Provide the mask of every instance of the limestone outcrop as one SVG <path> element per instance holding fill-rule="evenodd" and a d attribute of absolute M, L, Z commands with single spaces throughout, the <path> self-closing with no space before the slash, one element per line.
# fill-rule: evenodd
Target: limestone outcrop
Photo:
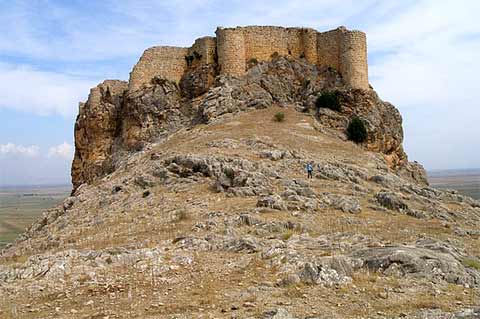
<path fill-rule="evenodd" d="M 282 107 L 275 103 L 287 98 L 282 87 L 303 70 L 296 61 L 281 58 L 251 69 L 250 80 L 225 77 L 195 102 L 217 101 L 210 106 L 218 111 L 196 125 L 199 116 L 173 112 L 149 129 L 146 125 L 131 140 L 154 138 L 139 150 L 126 150 L 122 130 L 117 130 L 112 157 L 116 170 L 79 187 L 61 204 L 50 209 L 9 247 L 0 253 L 0 316 L 10 316 L 14 304 L 17 317 L 34 318 L 76 317 L 145 318 L 201 317 L 232 318 L 314 318 L 321 313 L 330 318 L 355 318 L 360 313 L 372 318 L 422 318 L 425 311 L 433 318 L 463 318 L 459 314 L 476 314 L 475 303 L 480 297 L 480 261 L 478 253 L 480 202 L 452 191 L 441 191 L 420 183 L 409 175 L 393 170 L 384 154 L 338 138 L 343 131 L 320 123 L 315 112 L 297 111 L 308 109 L 300 103 L 301 79 L 286 91 L 297 96 Z M 155 102 L 157 98 L 172 104 L 185 101 L 173 82 L 158 80 L 144 89 L 146 98 L 132 94 L 124 97 L 119 113 L 134 112 L 133 120 L 156 118 L 167 105 Z M 93 91 L 87 105 L 104 111 L 116 103 L 107 95 L 114 83 L 104 83 Z M 246 88 L 254 85 L 256 95 L 269 96 L 270 105 L 248 104 Z M 272 62 L 283 66 L 284 84 L 273 73 Z M 307 161 L 314 167 L 313 178 L 307 178 L 305 168 Z M 253 82 L 267 79 L 261 68 L 267 70 L 269 84 L 262 87 Z M 284 122 L 272 120 L 277 112 L 284 112 Z M 275 310 L 280 305 L 288 305 L 288 312 Z M 166 134 L 167 138 L 156 139 L 157 134 Z M 189 125 L 178 121 L 194 119 Z M 123 147 L 122 156 L 115 150 Z"/>
<path fill-rule="evenodd" d="M 392 169 L 419 182 L 426 183 L 425 173 L 420 165 L 409 164 L 402 147 L 403 137 L 401 116 L 395 106 L 381 100 L 373 90 L 353 89 L 346 85 L 342 77 L 336 70 L 329 68 L 319 68 L 304 59 L 276 56 L 269 61 L 252 63 L 244 76 L 236 77 L 221 75 L 214 77 L 215 65 L 199 64 L 183 77 L 179 85 L 169 80 L 155 77 L 149 83 L 134 91 L 128 90 L 126 82 L 107 81 L 93 89 L 87 102 L 81 106 L 75 130 L 77 152 L 72 168 L 72 180 L 75 188 L 84 183 L 89 183 L 113 171 L 119 158 L 129 152 L 140 150 L 147 144 L 166 137 L 180 129 L 218 120 L 227 115 L 249 110 L 266 108 L 274 105 L 293 107 L 302 112 L 307 112 L 315 116 L 318 124 L 316 128 L 343 140 L 347 139 L 345 132 L 351 118 L 355 116 L 363 119 L 367 126 L 368 140 L 360 146 L 372 151 L 382 153 Z M 324 91 L 335 91 L 341 103 L 341 111 L 315 108 L 315 99 Z"/>
<path fill-rule="evenodd" d="M 123 147 L 128 150 L 138 150 L 142 149 L 143 145 L 153 140 L 161 138 L 177 130 L 190 124 L 190 120 L 193 112 L 188 104 L 182 101 L 181 92 L 175 83 L 164 79 L 154 78 L 148 86 L 144 86 L 142 90 L 127 93 L 122 110 L 121 138 Z"/>
<path fill-rule="evenodd" d="M 115 80 L 106 80 L 91 90 L 87 102 L 79 104 L 79 112 L 75 124 L 74 134 L 75 140 L 75 153 L 71 171 L 73 188 L 75 189 L 82 184 L 93 182 L 98 177 L 110 172 L 113 172 L 114 168 L 112 161 L 114 145 L 120 129 L 120 117 L 124 96 L 128 86 L 128 82 Z"/>

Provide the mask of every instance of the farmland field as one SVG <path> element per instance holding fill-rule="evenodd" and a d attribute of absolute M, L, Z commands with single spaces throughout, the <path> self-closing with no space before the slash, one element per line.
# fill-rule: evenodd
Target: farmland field
<path fill-rule="evenodd" d="M 37 186 L 35 187 L 18 187 L 0 188 L 0 248 L 11 242 L 30 225 L 39 218 L 44 210 L 53 206 L 60 202 L 67 197 L 70 191 L 70 186 Z"/>
<path fill-rule="evenodd" d="M 469 170 L 446 170 L 432 171 L 428 173 L 429 179 L 431 186 L 440 189 L 455 189 L 459 191 L 459 193 L 469 196 L 476 199 L 480 199 L 480 169 L 473 169 Z"/>

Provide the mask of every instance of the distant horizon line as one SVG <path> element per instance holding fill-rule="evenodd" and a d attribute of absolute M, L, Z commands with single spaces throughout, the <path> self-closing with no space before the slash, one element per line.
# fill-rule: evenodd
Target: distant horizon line
<path fill-rule="evenodd" d="M 66 182 L 64 183 L 50 183 L 28 184 L 0 184 L 0 189 L 26 188 L 45 187 L 72 187 L 71 182 Z M 443 172 L 454 173 L 456 172 L 463 173 L 471 171 L 480 173 L 480 167 L 475 168 L 460 168 L 438 169 L 426 169 L 427 174 L 432 173 L 437 174 Z"/>
<path fill-rule="evenodd" d="M 4 185 L 0 184 L 0 190 L 3 189 L 13 189 L 18 188 L 25 189 L 43 187 L 72 187 L 72 183 L 51 183 L 53 184 L 45 183 L 41 183 L 39 184 L 6 184 Z"/>

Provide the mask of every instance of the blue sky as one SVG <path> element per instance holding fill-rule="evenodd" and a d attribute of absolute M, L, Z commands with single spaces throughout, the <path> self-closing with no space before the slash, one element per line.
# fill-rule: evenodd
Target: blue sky
<path fill-rule="evenodd" d="M 404 117 L 405 147 L 410 159 L 419 161 L 429 169 L 480 167 L 480 106 L 480 92 L 477 78 L 480 71 L 478 56 L 480 49 L 480 1 L 419 0 L 415 1 L 366 0 L 272 1 L 216 1 L 202 0 L 180 1 L 49 1 L 45 0 L 13 1 L 0 0 L 0 128 L 0 185 L 60 183 L 69 183 L 69 169 L 73 151 L 73 125 L 79 102 L 86 99 L 90 88 L 105 79 L 128 79 L 130 70 L 145 49 L 155 45 L 169 45 L 190 46 L 197 37 L 214 34 L 216 26 L 257 25 L 273 25 L 313 27 L 321 31 L 344 25 L 351 29 L 359 29 L 367 33 L 368 42 L 370 82 L 382 98 L 395 104 Z"/>

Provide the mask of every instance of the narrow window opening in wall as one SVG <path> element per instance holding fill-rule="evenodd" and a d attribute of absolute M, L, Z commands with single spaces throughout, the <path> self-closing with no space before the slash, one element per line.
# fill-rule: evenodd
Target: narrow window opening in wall
<path fill-rule="evenodd" d="M 290 55 L 292 54 L 290 48 L 288 51 L 289 56 Z"/>

